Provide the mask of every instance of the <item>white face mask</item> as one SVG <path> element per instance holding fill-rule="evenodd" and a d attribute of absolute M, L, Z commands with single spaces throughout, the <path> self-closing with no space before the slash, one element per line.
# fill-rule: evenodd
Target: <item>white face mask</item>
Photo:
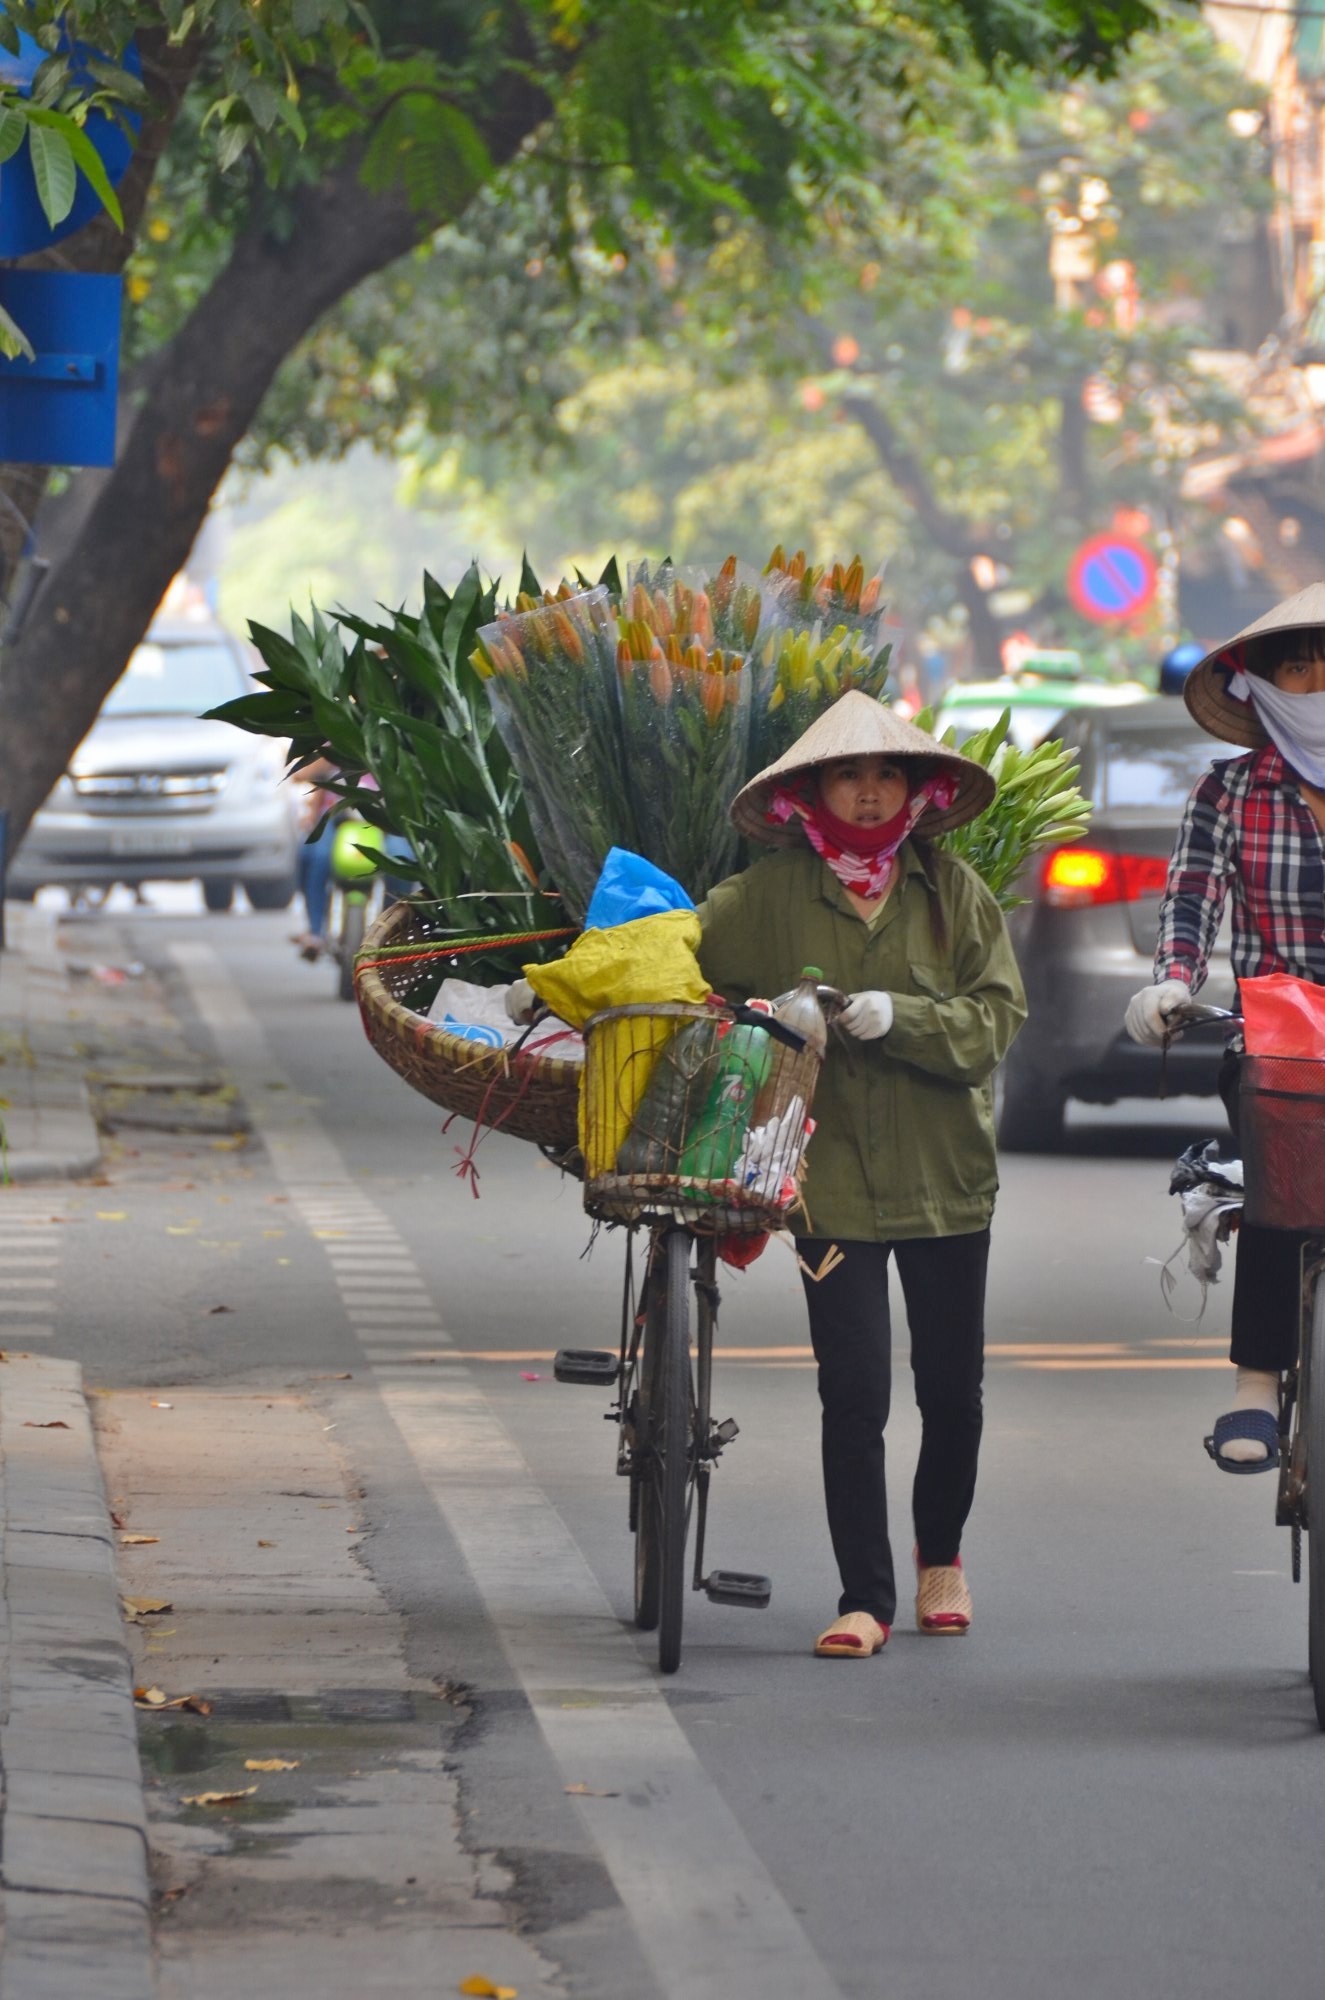
<path fill-rule="evenodd" d="M 1325 790 L 1325 692 L 1288 694 L 1266 679 L 1237 672 L 1228 681 L 1228 693 L 1234 700 L 1251 701 L 1270 739 L 1294 771 L 1311 785 Z"/>

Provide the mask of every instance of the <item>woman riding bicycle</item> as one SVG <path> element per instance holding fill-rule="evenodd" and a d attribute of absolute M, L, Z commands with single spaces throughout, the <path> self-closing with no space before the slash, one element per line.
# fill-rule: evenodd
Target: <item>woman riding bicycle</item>
<path fill-rule="evenodd" d="M 780 850 L 719 885 L 700 908 L 703 971 L 729 1000 L 786 991 L 810 962 L 850 997 L 839 1023 L 856 1046 L 831 1042 L 815 1101 L 816 1130 L 807 1151 L 806 1233 L 798 1239 L 823 1411 L 822 1450 L 828 1520 L 842 1585 L 837 1617 L 814 1645 L 819 1657 L 869 1657 L 885 1645 L 895 1613 L 896 1587 L 887 1524 L 883 1434 L 890 1403 L 889 1257 L 895 1254 L 905 1297 L 922 1439 L 913 1495 L 918 1624 L 924 1632 L 965 1632 L 972 1608 L 959 1550 L 974 1491 L 982 1422 L 983 1314 L 990 1225 L 997 1180 L 988 1080 L 1026 1017 L 1023 990 L 998 902 L 965 863 L 930 846 L 929 837 L 978 815 L 993 793 L 989 774 L 862 694 L 845 696 L 736 797 L 731 815 L 750 839 Z"/>
<path fill-rule="evenodd" d="M 1231 967 L 1239 980 L 1278 972 L 1325 986 L 1325 585 L 1316 584 L 1287 600 L 1200 661 L 1185 682 L 1184 699 L 1195 719 L 1213 736 L 1252 753 L 1216 762 L 1191 793 L 1168 872 L 1152 984 L 1133 997 L 1126 1011 L 1126 1031 L 1138 1043 L 1158 1045 L 1169 1031 L 1169 1020 L 1202 986 L 1226 901 L 1231 897 Z M 1296 1360 L 1300 1238 L 1289 1232 L 1244 1223 L 1238 1234 L 1230 1357 L 1237 1371 L 1232 1405 L 1214 1424 L 1213 1448 L 1220 1469 L 1244 1474 L 1278 1466 L 1278 1377 Z M 1237 1137 L 1239 1052 L 1231 1048 L 1220 1072 L 1220 1091 Z"/>

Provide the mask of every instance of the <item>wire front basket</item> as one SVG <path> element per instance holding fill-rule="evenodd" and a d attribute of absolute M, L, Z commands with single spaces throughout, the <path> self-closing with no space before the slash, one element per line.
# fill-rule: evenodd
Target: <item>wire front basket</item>
<path fill-rule="evenodd" d="M 698 1006 L 677 1003 L 608 1009 L 587 1021 L 584 1090 L 585 1208 L 598 1219 L 632 1222 L 671 1219 L 708 1234 L 752 1234 L 785 1227 L 799 1194 L 808 1117 L 821 1063 L 819 1051 L 763 1016 L 714 1004 Z"/>
<path fill-rule="evenodd" d="M 1264 1227 L 1325 1234 L 1325 1062 L 1303 1058 L 1246 1056 L 1241 1069 L 1239 1112 L 1245 1183 L 1244 1220 Z"/>

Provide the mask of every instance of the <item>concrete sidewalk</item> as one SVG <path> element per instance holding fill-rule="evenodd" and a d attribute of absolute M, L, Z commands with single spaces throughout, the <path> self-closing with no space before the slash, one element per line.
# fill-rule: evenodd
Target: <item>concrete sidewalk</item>
<path fill-rule="evenodd" d="M 12 902 L 5 905 L 6 948 L 0 954 L 0 1120 L 6 1136 L 6 1156 L 0 1178 L 14 1182 L 69 1178 L 95 1173 L 101 1162 L 101 1150 L 84 1077 L 84 1060 L 79 1049 L 79 1023 L 82 1011 L 62 952 L 58 949 L 54 914 Z"/>
<path fill-rule="evenodd" d="M 12 1353 L 0 1361 L 0 1673 L 0 1759 L 4 1783 L 0 1876 L 3 1943 L 0 1953 L 0 2000 L 152 2000 L 146 1828 L 132 1683 L 115 1575 L 113 1533 L 79 1368 L 72 1362 Z"/>

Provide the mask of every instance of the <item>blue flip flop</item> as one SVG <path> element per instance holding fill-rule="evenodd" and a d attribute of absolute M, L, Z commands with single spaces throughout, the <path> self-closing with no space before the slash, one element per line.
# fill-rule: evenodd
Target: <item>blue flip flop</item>
<path fill-rule="evenodd" d="M 1224 1414 L 1216 1420 L 1212 1436 L 1204 1440 L 1206 1450 L 1221 1470 L 1234 1474 L 1255 1474 L 1278 1469 L 1280 1446 L 1278 1421 L 1276 1416 L 1264 1410 L 1247 1409 Z M 1229 1460 L 1222 1455 L 1222 1445 L 1236 1439 L 1246 1439 L 1266 1445 L 1267 1455 L 1264 1459 L 1251 1461 Z"/>

